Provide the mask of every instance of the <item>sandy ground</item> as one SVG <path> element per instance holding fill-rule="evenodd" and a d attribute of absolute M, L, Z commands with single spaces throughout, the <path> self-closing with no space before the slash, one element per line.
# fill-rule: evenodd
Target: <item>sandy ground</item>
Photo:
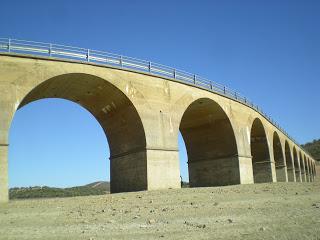
<path fill-rule="evenodd" d="M 222 187 L 127 193 L 98 196 L 52 199 L 22 200 L 12 201 L 8 204 L 0 206 L 0 239 L 100 239 L 241 239 L 320 239 L 320 181 L 312 183 L 284 183 L 262 184 Z"/>

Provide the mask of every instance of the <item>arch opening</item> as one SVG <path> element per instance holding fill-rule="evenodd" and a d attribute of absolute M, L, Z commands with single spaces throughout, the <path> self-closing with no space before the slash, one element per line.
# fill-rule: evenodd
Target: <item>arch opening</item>
<path fill-rule="evenodd" d="M 17 111 L 11 124 L 9 139 L 11 143 L 9 149 L 9 165 L 10 187 L 48 186 L 53 187 L 69 187 L 80 186 L 99 181 L 110 181 L 109 171 L 109 162 L 106 158 L 109 154 L 109 146 L 104 133 L 100 125 L 93 116 L 89 112 L 79 105 L 67 100 L 53 99 L 41 99 L 28 104 L 18 111 Z"/>
<path fill-rule="evenodd" d="M 272 182 L 272 173 L 270 157 L 268 144 L 266 135 L 264 127 L 260 119 L 256 118 L 253 122 L 251 130 L 251 139 L 250 137 L 251 145 L 251 150 L 253 170 L 254 182 L 257 183 Z"/>
<path fill-rule="evenodd" d="M 276 177 L 278 182 L 285 182 L 286 180 L 286 169 L 285 160 L 283 154 L 282 147 L 279 136 L 276 131 L 275 133 L 274 131 L 273 138 L 273 144 L 274 158 L 276 170 Z"/>
<path fill-rule="evenodd" d="M 219 104 L 212 100 L 207 98 L 201 98 L 190 104 L 183 114 L 180 124 L 180 131 L 184 140 L 187 152 L 189 180 L 190 187 L 223 186 L 223 185 L 240 184 L 240 177 L 238 155 L 236 141 L 233 129 L 230 120 Z"/>
<path fill-rule="evenodd" d="M 294 168 L 296 182 L 301 182 L 300 167 L 300 166 L 297 153 L 295 146 L 293 149 Z"/>
<path fill-rule="evenodd" d="M 87 74 L 79 73 L 73 73 L 56 76 L 43 82 L 31 90 L 22 101 L 18 108 L 22 107 L 29 103 L 42 99 L 49 98 L 55 98 L 68 100 L 78 104 L 90 112 L 100 124 L 107 138 L 110 149 L 110 172 L 111 192 L 119 192 L 143 190 L 147 189 L 146 156 L 146 140 L 143 126 L 139 115 L 133 104 L 125 94 L 111 83 L 99 77 Z"/>

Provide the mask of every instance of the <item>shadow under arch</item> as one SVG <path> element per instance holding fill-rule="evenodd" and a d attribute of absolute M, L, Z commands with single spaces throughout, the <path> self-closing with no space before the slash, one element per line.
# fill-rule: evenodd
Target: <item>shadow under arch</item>
<path fill-rule="evenodd" d="M 306 181 L 305 174 L 305 164 L 301 151 L 299 153 L 300 164 L 301 176 L 301 181 L 304 182 Z"/>
<path fill-rule="evenodd" d="M 272 171 L 269 150 L 268 143 L 264 126 L 259 118 L 255 118 L 252 124 L 251 131 L 251 136 L 250 141 L 252 160 L 253 170 L 254 182 L 256 183 L 273 182 L 272 175 Z"/>
<path fill-rule="evenodd" d="M 294 168 L 292 158 L 291 152 L 288 141 L 286 139 L 285 144 L 285 153 L 287 169 L 288 181 L 290 182 L 294 182 L 295 179 L 294 174 Z"/>
<path fill-rule="evenodd" d="M 293 147 L 293 153 L 294 165 L 294 169 L 296 180 L 296 182 L 301 182 L 300 173 L 300 167 L 298 159 L 297 151 L 295 147 Z"/>
<path fill-rule="evenodd" d="M 273 151 L 275 164 L 276 170 L 276 174 L 277 182 L 285 182 L 286 180 L 286 174 L 285 161 L 283 153 L 282 147 L 279 136 L 277 132 L 274 132 L 273 137 Z"/>
<path fill-rule="evenodd" d="M 227 115 L 218 103 L 208 98 L 201 98 L 192 102 L 186 109 L 182 116 L 179 128 L 185 143 L 188 157 L 188 167 L 190 186 L 193 187 L 218 186 L 240 184 L 240 173 L 237 147 L 235 135 L 230 121 Z"/>
<path fill-rule="evenodd" d="M 119 89 L 108 81 L 96 76 L 82 73 L 71 73 L 55 76 L 45 81 L 34 87 L 23 99 L 17 108 L 19 109 L 31 102 L 46 98 L 58 98 L 68 100 L 78 104 L 90 112 L 99 123 L 104 131 L 108 141 L 110 149 L 110 172 L 111 192 L 139 191 L 147 189 L 146 154 L 146 140 L 144 128 L 138 112 L 128 97 Z"/>

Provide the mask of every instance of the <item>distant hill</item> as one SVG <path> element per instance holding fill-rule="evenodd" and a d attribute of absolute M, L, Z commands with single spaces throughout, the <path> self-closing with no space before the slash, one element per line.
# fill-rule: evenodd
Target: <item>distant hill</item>
<path fill-rule="evenodd" d="M 320 161 L 320 139 L 316 140 L 312 140 L 314 141 L 307 143 L 301 146 L 305 149 L 317 160 Z"/>
<path fill-rule="evenodd" d="M 33 187 L 11 188 L 9 191 L 9 195 L 10 199 L 16 199 L 39 198 L 43 198 L 66 197 L 82 196 L 95 195 L 101 195 L 106 194 L 110 192 L 110 183 L 101 181 L 100 182 L 96 182 L 81 186 L 66 188 L 58 188 L 43 186 L 42 187 L 38 186 Z"/>
<path fill-rule="evenodd" d="M 110 182 L 102 181 L 97 181 L 99 182 L 94 182 L 86 185 L 84 186 L 91 187 L 96 189 L 100 189 L 110 192 Z"/>

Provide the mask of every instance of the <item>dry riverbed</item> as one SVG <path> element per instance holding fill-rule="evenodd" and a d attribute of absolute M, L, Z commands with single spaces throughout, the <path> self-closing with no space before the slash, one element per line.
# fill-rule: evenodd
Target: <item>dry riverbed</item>
<path fill-rule="evenodd" d="M 312 183 L 284 183 L 262 184 L 222 187 L 126 193 L 100 196 L 29 200 L 16 200 L 0 207 L 0 239 L 60 239 L 89 239 L 93 240 L 100 239 L 234 239 L 320 239 L 320 182 Z"/>

